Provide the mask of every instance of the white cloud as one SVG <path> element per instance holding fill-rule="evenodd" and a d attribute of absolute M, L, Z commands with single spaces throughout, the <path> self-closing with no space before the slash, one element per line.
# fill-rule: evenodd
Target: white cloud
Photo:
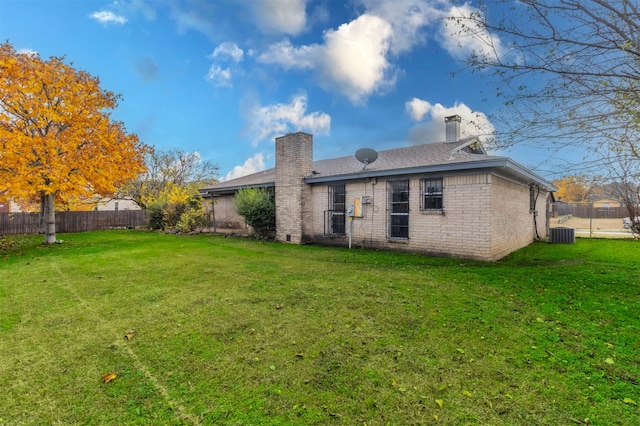
<path fill-rule="evenodd" d="M 321 86 L 328 90 L 336 91 L 346 96 L 354 104 L 360 103 L 376 92 L 381 92 L 394 85 L 398 71 L 392 62 L 393 57 L 412 50 L 417 45 L 425 43 L 429 34 L 427 30 L 436 31 L 436 40 L 455 58 L 467 57 L 471 52 L 502 55 L 504 50 L 500 39 L 477 27 L 463 27 L 460 21 L 446 17 L 463 18 L 479 11 L 467 3 L 459 7 L 451 7 L 448 0 L 358 0 L 367 11 L 352 21 L 324 32 L 324 43 L 299 46 L 294 46 L 288 39 L 272 45 L 257 59 L 264 63 L 278 64 L 286 69 L 310 69 L 314 70 Z M 472 33 L 463 36 L 465 28 Z"/>
<path fill-rule="evenodd" d="M 221 58 L 228 58 L 237 63 L 243 60 L 244 52 L 234 42 L 223 42 L 215 48 L 213 52 L 208 57 L 212 59 Z M 232 72 L 230 67 L 224 68 L 214 63 L 210 68 L 205 79 L 220 87 L 232 87 Z"/>
<path fill-rule="evenodd" d="M 253 9 L 256 23 L 263 32 L 274 34 L 285 34 L 296 35 L 302 32 L 305 28 L 307 22 L 306 15 L 306 0 L 261 0 L 249 2 Z"/>
<path fill-rule="evenodd" d="M 257 58 L 260 62 L 277 64 L 285 68 L 314 69 L 317 73 L 321 85 L 329 90 L 336 90 L 349 98 L 352 103 L 356 104 L 361 102 L 373 93 L 383 90 L 395 84 L 395 75 L 387 57 L 390 47 L 391 27 L 386 21 L 376 16 L 365 14 L 348 23 L 341 25 L 338 29 L 325 31 L 323 45 L 317 44 L 295 47 L 287 40 L 270 46 L 268 50 Z"/>
<path fill-rule="evenodd" d="M 213 52 L 209 57 L 213 59 L 216 58 L 223 57 L 221 58 L 227 57 L 231 58 L 233 61 L 237 63 L 243 60 L 243 50 L 238 47 L 236 43 L 230 42 L 223 42 L 215 48 Z"/>
<path fill-rule="evenodd" d="M 117 15 L 110 11 L 101 11 L 92 13 L 90 16 L 100 22 L 105 24 L 110 23 L 125 24 L 128 20 L 123 16 Z"/>
<path fill-rule="evenodd" d="M 176 23 L 178 33 L 182 34 L 192 30 L 201 33 L 211 39 L 215 39 L 217 35 L 215 23 L 216 11 L 215 2 L 199 1 L 181 2 L 173 1 L 169 3 L 170 7 L 170 16 Z"/>
<path fill-rule="evenodd" d="M 325 34 L 326 46 L 321 72 L 330 86 L 336 86 L 340 92 L 346 95 L 352 102 L 356 103 L 374 92 L 394 84 L 396 80 L 387 74 L 391 66 L 386 57 L 390 46 L 391 27 L 387 22 L 378 17 L 366 14 L 349 23 L 341 25 L 336 31 L 329 31 Z"/>
<path fill-rule="evenodd" d="M 368 13 L 378 16 L 387 21 L 392 27 L 391 44 L 391 52 L 396 55 L 410 50 L 416 45 L 426 42 L 427 34 L 426 29 L 432 26 L 436 28 L 435 38 L 453 57 L 458 59 L 465 58 L 474 51 L 482 54 L 503 55 L 504 47 L 498 37 L 488 32 L 468 19 L 473 14 L 480 13 L 479 9 L 472 6 L 467 2 L 460 6 L 451 6 L 450 1 L 444 0 L 359 0 L 365 7 Z"/>
<path fill-rule="evenodd" d="M 215 64 L 211 66 L 205 79 L 210 82 L 217 86 L 224 87 L 233 87 L 231 72 L 229 68 L 224 69 L 219 66 Z"/>
<path fill-rule="evenodd" d="M 431 105 L 429 102 L 414 97 L 412 100 L 405 103 L 406 110 L 414 121 L 421 121 L 426 113 L 430 111 Z"/>
<path fill-rule="evenodd" d="M 381 92 L 393 86 L 399 71 L 392 62 L 394 57 L 410 51 L 417 45 L 426 43 L 428 36 L 434 37 L 454 58 L 464 58 L 472 52 L 491 53 L 488 41 L 492 42 L 497 54 L 502 54 L 503 47 L 499 38 L 472 26 L 462 27 L 461 21 L 451 20 L 446 17 L 467 17 L 479 11 L 468 4 L 452 8 L 447 0 L 358 0 L 366 11 L 355 19 L 334 29 L 325 30 L 323 43 L 296 46 L 286 39 L 270 46 L 256 58 L 259 62 L 279 65 L 285 69 L 312 70 L 323 88 L 343 94 L 354 104 L 360 104 L 373 94 Z M 472 34 L 466 34 L 464 30 L 470 30 Z"/>
<path fill-rule="evenodd" d="M 306 113 L 307 105 L 307 99 L 306 94 L 300 94 L 293 97 L 290 103 L 286 104 L 279 104 L 264 106 L 257 105 L 252 107 L 249 112 L 249 133 L 254 137 L 254 145 L 260 141 L 272 139 L 292 131 L 305 131 L 315 134 L 326 134 L 330 133 L 331 118 L 327 113 L 318 112 Z"/>
<path fill-rule="evenodd" d="M 441 5 L 449 3 L 444 1 L 432 0 L 360 0 L 367 10 L 367 13 L 380 17 L 389 23 L 392 27 L 391 42 L 391 52 L 396 55 L 410 50 L 417 44 L 426 42 L 426 33 L 422 32 L 423 28 L 442 18 L 444 14 Z"/>
<path fill-rule="evenodd" d="M 447 14 L 451 19 L 444 19 L 441 24 L 437 38 L 441 46 L 448 51 L 451 56 L 458 59 L 466 59 L 472 54 L 478 54 L 482 56 L 501 57 L 505 54 L 504 47 L 499 37 L 488 32 L 469 18 L 474 14 L 480 13 L 479 10 L 466 3 L 458 7 L 452 7 Z"/>
<path fill-rule="evenodd" d="M 453 115 L 459 115 L 462 119 L 460 125 L 461 137 L 477 136 L 482 140 L 486 140 L 492 136 L 494 132 L 494 127 L 485 114 L 481 112 L 474 111 L 463 103 L 457 103 L 452 107 L 446 107 L 439 103 L 433 104 L 418 98 L 414 98 L 405 104 L 409 115 L 416 121 L 424 121 L 410 129 L 408 139 L 412 143 L 417 144 L 426 143 L 441 142 L 445 140 L 446 128 L 444 122 L 445 117 Z"/>
<path fill-rule="evenodd" d="M 288 39 L 283 41 L 273 44 L 264 52 L 258 56 L 257 60 L 263 63 L 279 65 L 286 69 L 310 69 L 314 68 L 320 59 L 321 46 L 316 44 L 307 46 L 294 47 Z"/>
<path fill-rule="evenodd" d="M 262 153 L 258 153 L 252 157 L 247 159 L 244 164 L 235 167 L 226 175 L 222 181 L 226 181 L 244 176 L 261 171 L 265 170 L 265 166 L 264 157 Z"/>

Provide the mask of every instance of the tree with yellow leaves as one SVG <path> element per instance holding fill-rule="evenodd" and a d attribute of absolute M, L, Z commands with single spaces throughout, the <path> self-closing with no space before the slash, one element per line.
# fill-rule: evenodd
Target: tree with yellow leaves
<path fill-rule="evenodd" d="M 168 181 L 158 193 L 151 194 L 141 200 L 144 204 L 149 216 L 149 225 L 151 229 L 165 229 L 176 230 L 182 232 L 189 232 L 204 228 L 207 224 L 198 189 L 197 183 L 179 185 Z"/>
<path fill-rule="evenodd" d="M 56 242 L 55 223 L 55 202 L 63 203 L 94 196 L 107 196 L 114 193 L 116 189 L 145 170 L 144 155 L 150 148 L 139 141 L 136 135 L 127 133 L 123 124 L 110 118 L 110 110 L 114 109 L 121 96 L 100 88 L 99 79 L 64 63 L 64 57 L 53 57 L 43 61 L 38 55 L 16 52 L 8 41 L 0 45 L 0 193 L 5 198 L 40 203 L 45 223 L 45 245 Z"/>
<path fill-rule="evenodd" d="M 559 190 L 555 193 L 556 199 L 567 202 L 587 202 L 594 189 L 594 183 L 586 176 L 572 176 L 574 175 L 553 181 L 554 184 Z"/>

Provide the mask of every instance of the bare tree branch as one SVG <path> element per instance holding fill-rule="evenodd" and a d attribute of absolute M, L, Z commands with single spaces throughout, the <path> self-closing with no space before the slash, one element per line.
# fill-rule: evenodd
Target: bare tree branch
<path fill-rule="evenodd" d="M 535 140 L 557 146 L 575 146 L 591 150 L 607 145 L 612 149 L 624 151 L 638 158 L 640 129 L 640 16 L 637 0 L 523 0 L 519 2 L 491 0 L 481 2 L 477 11 L 449 18 L 454 37 L 478 39 L 491 44 L 490 48 L 474 51 L 466 61 L 468 67 L 479 72 L 495 88 L 497 96 L 503 100 L 503 108 L 491 118 L 497 127 L 496 139 L 499 146 L 504 147 Z"/>

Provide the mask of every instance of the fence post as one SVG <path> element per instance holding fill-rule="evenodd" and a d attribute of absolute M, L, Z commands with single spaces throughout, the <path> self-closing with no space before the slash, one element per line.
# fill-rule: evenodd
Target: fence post
<path fill-rule="evenodd" d="M 589 207 L 590 207 L 589 210 L 590 228 L 590 238 L 594 237 L 593 236 L 593 225 L 592 227 L 593 219 L 593 201 L 591 201 Z"/>

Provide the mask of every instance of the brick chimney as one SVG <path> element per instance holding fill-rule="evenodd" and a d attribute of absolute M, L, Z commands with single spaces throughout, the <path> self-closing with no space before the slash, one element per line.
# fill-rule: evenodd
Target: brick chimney
<path fill-rule="evenodd" d="M 304 214 L 305 206 L 310 196 L 310 188 L 304 181 L 304 176 L 312 171 L 313 165 L 313 135 L 301 132 L 297 132 L 276 138 L 275 179 L 276 223 L 276 237 L 277 241 L 299 244 L 303 242 Z"/>
<path fill-rule="evenodd" d="M 454 115 L 446 117 L 445 118 L 446 132 L 446 136 L 445 141 L 448 143 L 452 142 L 456 142 L 460 140 L 460 127 L 461 117 L 458 115 Z"/>

